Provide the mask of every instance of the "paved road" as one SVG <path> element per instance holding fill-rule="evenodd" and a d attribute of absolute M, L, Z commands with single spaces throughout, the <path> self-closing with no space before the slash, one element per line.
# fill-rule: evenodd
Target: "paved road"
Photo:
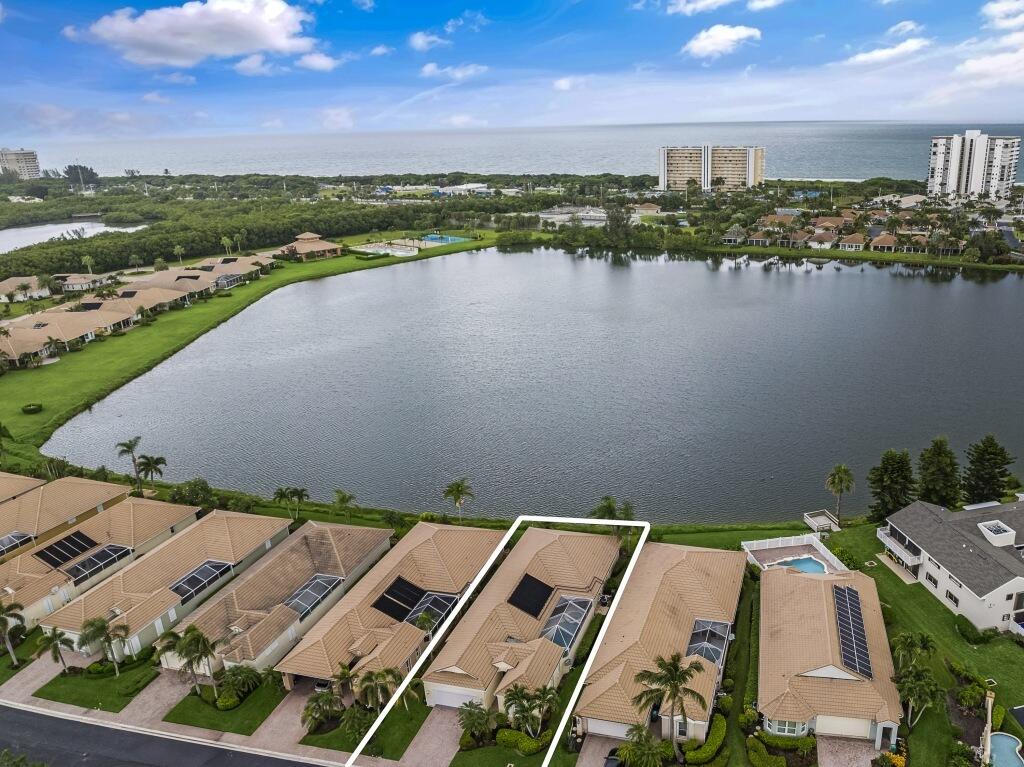
<path fill-rule="evenodd" d="M 92 725 L 0 706 L 0 750 L 6 748 L 52 767 L 300 767 L 303 763 L 253 755 L 212 747 L 123 731 L 104 726 Z"/>

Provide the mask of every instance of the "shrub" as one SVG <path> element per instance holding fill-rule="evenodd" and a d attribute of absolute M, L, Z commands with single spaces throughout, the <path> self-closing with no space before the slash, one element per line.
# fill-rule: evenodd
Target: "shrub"
<path fill-rule="evenodd" d="M 692 738 L 685 741 L 681 744 L 681 750 L 685 753 L 691 752 L 696 750 L 700 748 L 702 744 L 695 739 Z"/>
<path fill-rule="evenodd" d="M 700 748 L 686 755 L 686 764 L 701 765 L 707 764 L 715 758 L 722 747 L 726 734 L 726 718 L 720 714 L 715 714 L 712 720 L 705 743 Z"/>
<path fill-rule="evenodd" d="M 133 697 L 143 690 L 149 684 L 159 676 L 159 672 L 154 668 L 150 668 L 147 673 L 133 679 L 129 679 L 122 681 L 118 687 L 118 692 L 125 697 Z"/>
<path fill-rule="evenodd" d="M 731 752 L 729 746 L 725 745 L 718 755 L 707 767 L 728 767 L 731 756 Z"/>
<path fill-rule="evenodd" d="M 1006 713 L 1006 708 L 998 704 L 993 705 L 992 718 L 992 730 L 996 731 L 1000 730 L 1004 721 Z"/>
<path fill-rule="evenodd" d="M 799 737 L 775 735 L 762 731 L 757 734 L 758 739 L 762 741 L 765 745 L 777 750 L 784 751 L 794 751 L 803 756 L 809 755 L 816 745 L 816 738 L 812 735 Z"/>
<path fill-rule="evenodd" d="M 954 619 L 955 626 L 958 632 L 968 643 L 973 645 L 982 644 L 990 641 L 991 637 L 987 637 L 975 627 L 973 623 L 962 614 L 957 614 Z"/>
<path fill-rule="evenodd" d="M 734 704 L 733 697 L 729 695 L 725 695 L 718 699 L 718 707 L 722 714 L 727 716 L 730 714 Z"/>
<path fill-rule="evenodd" d="M 744 709 L 753 708 L 753 704 L 756 697 L 758 685 L 760 608 L 759 603 L 759 583 L 754 589 L 751 604 L 751 620 L 749 646 L 749 656 L 748 675 L 743 699 Z"/>
<path fill-rule="evenodd" d="M 435 522 L 439 519 L 438 515 L 432 512 L 424 512 L 419 515 L 419 521 L 430 522 Z"/>
<path fill-rule="evenodd" d="M 509 729 L 502 729 L 497 732 L 496 741 L 498 745 L 514 750 L 523 755 L 528 756 L 538 753 L 550 743 L 553 737 L 553 732 L 549 730 L 544 731 L 539 738 L 535 739 L 520 731 Z"/>
<path fill-rule="evenodd" d="M 35 414 L 40 413 L 43 409 L 43 405 L 40 403 L 30 403 L 25 405 L 21 407 L 23 414 Z"/>
<path fill-rule="evenodd" d="M 463 732 L 459 740 L 459 751 L 467 751 L 472 750 L 478 747 L 476 740 L 467 732 Z"/>
<path fill-rule="evenodd" d="M 746 739 L 747 755 L 752 767 L 787 767 L 787 763 L 785 757 L 781 756 L 769 755 L 763 742 L 755 737 L 751 736 Z"/>
<path fill-rule="evenodd" d="M 973 683 L 960 689 L 957 694 L 957 704 L 963 708 L 974 710 L 979 709 L 985 698 L 986 690 L 982 687 Z"/>
<path fill-rule="evenodd" d="M 854 570 L 859 569 L 859 564 L 855 556 L 846 548 L 834 542 L 830 537 L 826 542 L 826 546 L 839 561 L 850 570 Z"/>
<path fill-rule="evenodd" d="M 233 709 L 240 705 L 240 701 L 236 695 L 226 692 L 220 695 L 215 704 L 217 709 L 221 711 L 225 711 Z"/>
<path fill-rule="evenodd" d="M 738 718 L 739 725 L 743 730 L 749 732 L 755 727 L 759 720 L 759 715 L 757 711 L 751 707 L 747 706 L 741 713 Z"/>
<path fill-rule="evenodd" d="M 893 609 L 890 605 L 883 603 L 881 605 L 881 611 L 884 625 L 888 627 L 892 626 L 895 616 Z"/>
<path fill-rule="evenodd" d="M 722 682 L 722 688 L 725 692 L 730 693 L 734 690 L 734 680 L 729 677 L 725 677 Z"/>

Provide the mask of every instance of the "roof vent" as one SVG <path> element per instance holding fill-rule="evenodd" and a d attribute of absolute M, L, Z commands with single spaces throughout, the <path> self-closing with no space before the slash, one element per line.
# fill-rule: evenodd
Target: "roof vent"
<path fill-rule="evenodd" d="M 16 592 L 15 591 L 10 585 L 4 585 L 4 590 L 7 594 L 12 595 Z"/>
<path fill-rule="evenodd" d="M 229 626 L 229 630 L 232 634 L 236 635 L 244 633 L 244 629 L 235 625 Z"/>

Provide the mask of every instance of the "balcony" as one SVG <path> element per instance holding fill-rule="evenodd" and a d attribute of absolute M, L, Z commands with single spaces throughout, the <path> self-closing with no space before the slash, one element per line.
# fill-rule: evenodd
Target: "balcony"
<path fill-rule="evenodd" d="M 889 550 L 908 566 L 912 566 L 921 564 L 923 560 L 923 554 L 914 555 L 890 535 L 885 527 L 879 527 L 876 532 L 878 538 L 884 545 Z"/>

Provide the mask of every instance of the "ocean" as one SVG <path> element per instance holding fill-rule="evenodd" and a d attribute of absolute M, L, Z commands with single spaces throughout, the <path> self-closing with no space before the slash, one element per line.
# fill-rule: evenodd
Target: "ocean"
<path fill-rule="evenodd" d="M 880 176 L 923 180 L 927 173 L 930 137 L 976 128 L 998 135 L 1024 135 L 1024 124 L 954 124 L 894 122 L 747 122 L 434 131 L 125 139 L 72 143 L 38 143 L 41 167 L 58 168 L 77 161 L 93 167 L 103 175 L 121 175 L 126 168 L 148 173 L 199 173 L 219 175 L 257 173 L 327 176 L 390 173 L 435 173 L 457 171 L 489 173 L 657 174 L 658 148 L 665 145 L 716 144 L 765 145 L 768 178 L 862 179 Z"/>

